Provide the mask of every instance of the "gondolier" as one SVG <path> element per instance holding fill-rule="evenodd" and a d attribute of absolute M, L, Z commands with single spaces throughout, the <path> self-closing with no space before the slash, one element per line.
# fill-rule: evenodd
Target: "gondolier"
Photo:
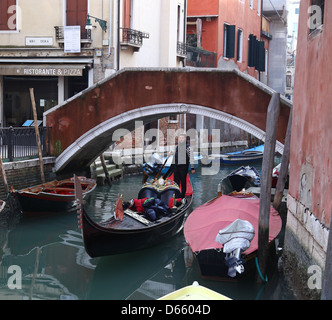
<path fill-rule="evenodd" d="M 174 157 L 174 161 L 164 176 L 164 179 L 167 179 L 174 171 L 174 180 L 181 188 L 182 198 L 184 198 L 186 193 L 187 185 L 187 175 L 189 167 L 190 165 L 191 169 L 191 173 L 195 174 L 194 162 L 194 158 L 193 153 L 190 146 L 186 141 L 187 136 L 183 133 L 181 133 L 178 138 L 178 145 L 176 149 Z M 172 152 L 169 153 L 172 154 Z"/>

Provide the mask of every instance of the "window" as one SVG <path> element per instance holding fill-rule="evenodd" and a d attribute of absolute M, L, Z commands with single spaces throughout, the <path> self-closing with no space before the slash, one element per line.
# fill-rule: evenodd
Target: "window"
<path fill-rule="evenodd" d="M 309 34 L 315 33 L 316 35 L 316 30 L 321 30 L 324 22 L 324 14 L 325 0 L 311 0 L 311 4 L 308 9 L 309 17 L 308 23 L 310 31 Z"/>
<path fill-rule="evenodd" d="M 250 0 L 250 8 L 253 9 L 253 0 Z"/>
<path fill-rule="evenodd" d="M 257 37 L 251 34 L 249 36 L 248 63 L 248 67 L 255 67 L 255 69 L 262 72 L 265 71 L 265 52 L 264 41 L 261 41 L 257 40 Z"/>
<path fill-rule="evenodd" d="M 17 20 L 16 22 L 17 9 L 16 0 L 1 0 L 0 3 L 0 30 L 3 31 L 12 31 L 17 30 Z"/>
<path fill-rule="evenodd" d="M 235 25 L 230 25 L 224 24 L 224 39 L 223 56 L 227 58 L 234 58 L 235 50 Z"/>
<path fill-rule="evenodd" d="M 257 7 L 257 13 L 260 17 L 261 13 L 261 0 L 258 0 Z"/>
<path fill-rule="evenodd" d="M 243 31 L 240 29 L 238 29 L 237 36 L 237 60 L 238 62 L 242 62 L 243 56 Z"/>

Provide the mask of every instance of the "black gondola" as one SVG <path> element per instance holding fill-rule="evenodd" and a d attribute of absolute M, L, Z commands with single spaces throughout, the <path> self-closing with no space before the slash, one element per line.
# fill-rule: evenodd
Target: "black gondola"
<path fill-rule="evenodd" d="M 99 223 L 93 220 L 86 211 L 81 195 L 80 184 L 75 175 L 75 189 L 77 204 L 77 210 L 79 222 L 79 226 L 82 230 L 83 241 L 87 253 L 92 257 L 106 256 L 134 251 L 154 246 L 170 238 L 177 234 L 182 230 L 185 216 L 191 207 L 192 201 L 192 189 L 187 187 L 187 193 L 184 201 L 178 202 L 179 207 L 174 207 L 171 213 L 158 217 L 156 221 L 151 221 L 137 212 L 127 209 L 123 211 L 123 217 L 122 221 L 113 217 L 104 222 Z M 174 181 L 167 180 L 162 184 L 155 182 L 151 182 L 144 184 L 138 195 L 138 199 L 154 197 L 161 199 L 166 205 L 170 202 L 172 198 L 179 198 L 180 194 L 180 189 Z"/>

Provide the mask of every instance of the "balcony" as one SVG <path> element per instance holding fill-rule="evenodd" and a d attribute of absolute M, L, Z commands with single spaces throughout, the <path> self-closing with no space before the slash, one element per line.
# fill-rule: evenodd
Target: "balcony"
<path fill-rule="evenodd" d="M 186 48 L 187 54 L 186 66 L 200 67 L 213 68 L 215 67 L 216 53 L 198 48 L 196 47 L 187 46 Z"/>
<path fill-rule="evenodd" d="M 181 59 L 185 59 L 187 55 L 187 47 L 186 43 L 180 42 L 178 40 L 177 45 L 177 56 Z"/>
<path fill-rule="evenodd" d="M 127 49 L 128 47 L 132 47 L 134 51 L 139 51 L 139 50 L 143 44 L 143 39 L 148 39 L 149 37 L 149 33 L 144 32 L 128 28 L 120 28 L 120 44 L 122 49 Z"/>
<path fill-rule="evenodd" d="M 90 29 L 86 29 L 81 27 L 81 43 L 83 46 L 88 45 L 92 44 L 91 31 Z M 62 47 L 64 46 L 64 26 L 55 26 L 55 37 L 61 48 Z"/>

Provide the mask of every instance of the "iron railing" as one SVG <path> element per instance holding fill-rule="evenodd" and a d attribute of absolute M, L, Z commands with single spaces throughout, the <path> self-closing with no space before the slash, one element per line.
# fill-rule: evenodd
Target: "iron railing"
<path fill-rule="evenodd" d="M 35 128 L 18 128 L 10 127 L 8 128 L 0 128 L 0 155 L 3 160 L 11 162 L 15 160 L 21 160 L 26 159 L 35 158 L 39 156 L 38 151 L 38 146 L 36 138 Z M 48 134 L 49 128 L 45 127 L 39 127 L 39 133 L 41 142 L 42 152 L 42 156 L 47 156 L 49 153 L 47 149 L 48 143 Z"/>
<path fill-rule="evenodd" d="M 58 42 L 59 41 L 64 41 L 64 26 L 55 26 L 55 36 Z M 81 28 L 81 40 L 87 40 L 91 41 L 91 30 L 89 29 Z"/>
<path fill-rule="evenodd" d="M 187 52 L 186 63 L 187 66 L 202 67 L 206 67 L 213 68 L 215 67 L 216 53 L 198 48 L 196 47 L 187 46 L 186 49 Z"/>
<path fill-rule="evenodd" d="M 128 44 L 136 46 L 142 46 L 144 37 L 146 39 L 150 38 L 149 37 L 149 33 L 144 32 L 128 28 L 120 28 L 121 32 L 122 30 L 121 44 Z"/>

